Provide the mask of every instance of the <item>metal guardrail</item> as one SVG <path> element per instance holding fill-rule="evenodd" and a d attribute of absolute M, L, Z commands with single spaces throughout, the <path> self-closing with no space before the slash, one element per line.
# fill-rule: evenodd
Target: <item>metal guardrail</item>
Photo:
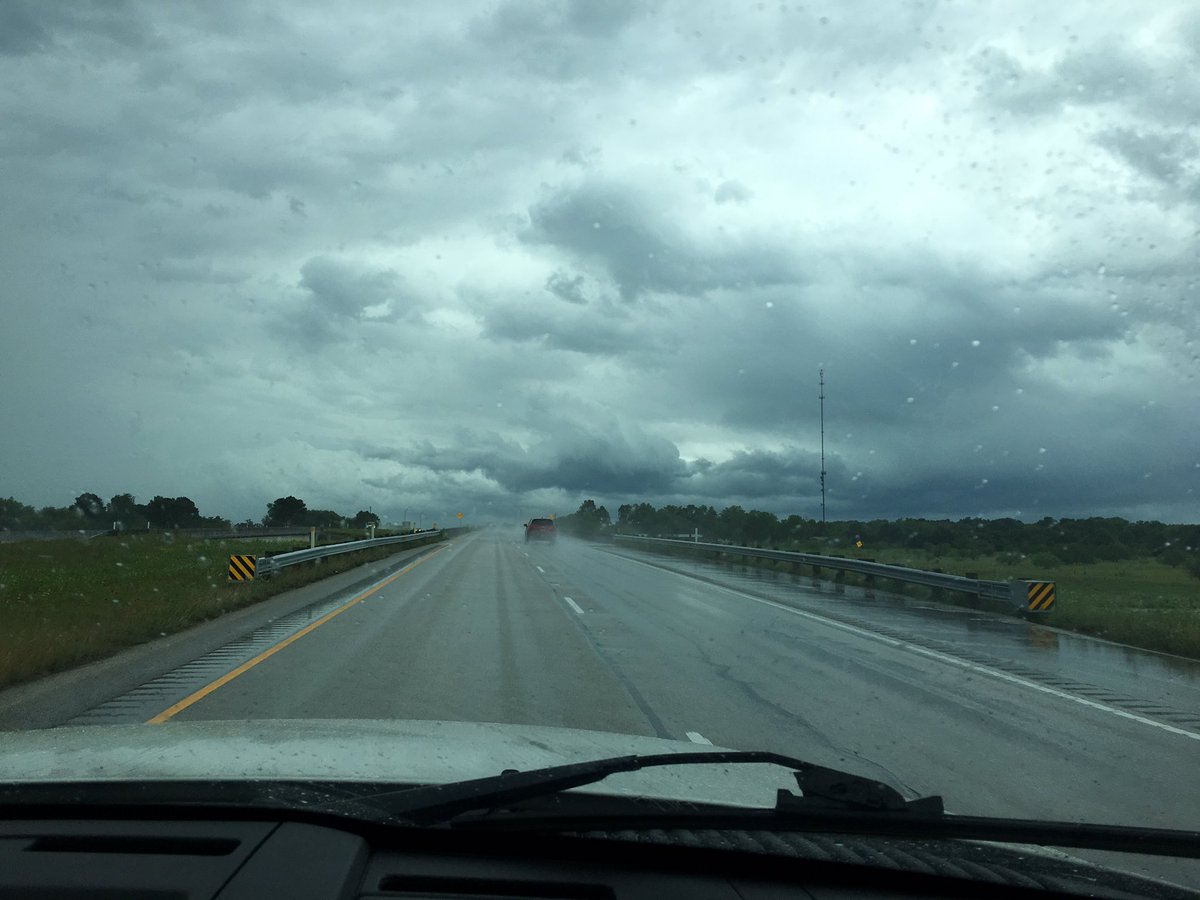
<path fill-rule="evenodd" d="M 278 554 L 259 556 L 256 561 L 256 576 L 268 575 L 285 567 L 347 553 L 394 544 L 408 543 L 431 538 L 441 539 L 445 537 L 445 532 L 439 530 L 422 532 L 326 545 Z"/>
<path fill-rule="evenodd" d="M 32 530 L 28 531 L 0 530 L 0 543 L 13 543 L 38 540 L 63 540 L 67 539 L 88 540 L 109 533 L 103 530 L 93 530 L 79 529 L 77 530 Z"/>
<path fill-rule="evenodd" d="M 266 527 L 222 529 L 180 529 L 174 533 L 183 534 L 208 540 L 245 539 L 284 537 L 307 537 L 310 533 L 310 526 L 302 527 Z M 318 532 L 324 530 L 318 527 Z"/>
<path fill-rule="evenodd" d="M 814 576 L 822 569 L 829 569 L 970 594 L 983 600 L 1013 608 L 1018 612 L 1047 612 L 1053 604 L 1054 583 L 1022 580 L 1004 581 L 993 581 L 848 558 L 768 549 L 670 539 L 622 535 L 614 535 L 615 540 L 669 546 L 781 561 L 814 567 Z M 1031 585 L 1050 584 L 1050 604 L 1035 606 L 1030 602 L 1032 595 Z"/>

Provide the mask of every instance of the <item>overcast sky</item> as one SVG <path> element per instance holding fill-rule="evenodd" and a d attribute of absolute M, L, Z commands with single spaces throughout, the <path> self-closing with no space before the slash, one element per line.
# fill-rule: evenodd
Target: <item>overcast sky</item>
<path fill-rule="evenodd" d="M 571 512 L 581 501 L 727 504 L 820 516 L 818 369 L 824 368 L 829 517 L 1110 515 L 1200 521 L 1200 297 L 1200 13 L 1191 2 L 1067 3 L 477 3 L 2 3 L 0 11 L 0 494 L 39 505 L 68 505 L 79 492 L 189 495 L 205 514 L 260 519 L 269 500 L 292 493 L 316 507 L 440 521 L 460 510 L 474 521 Z"/>

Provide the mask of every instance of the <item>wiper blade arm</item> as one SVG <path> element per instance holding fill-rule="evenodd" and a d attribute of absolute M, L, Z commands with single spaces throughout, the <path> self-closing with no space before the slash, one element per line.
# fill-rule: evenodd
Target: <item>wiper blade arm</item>
<path fill-rule="evenodd" d="M 922 801 L 905 801 L 901 795 L 885 784 L 823 767 L 781 754 L 765 751 L 696 751 L 646 755 L 632 755 L 543 768 L 525 772 L 507 771 L 499 775 L 448 784 L 414 788 L 387 795 L 359 798 L 365 801 L 376 802 L 386 796 L 395 798 L 387 810 L 392 816 L 413 824 L 436 824 L 472 810 L 500 807 L 598 782 L 613 774 L 665 766 L 766 763 L 791 769 L 806 796 L 802 798 L 781 791 L 779 802 L 793 805 L 808 803 L 810 791 L 814 802 L 825 808 L 941 813 L 941 798 L 926 798 Z"/>
<path fill-rule="evenodd" d="M 809 811 L 817 809 L 853 809 L 877 812 L 904 812 L 935 816 L 943 815 L 944 809 L 941 797 L 937 795 L 908 801 L 897 791 L 885 783 L 814 764 L 801 762 L 796 768 L 794 775 L 804 796 L 798 797 L 781 789 L 777 796 L 776 810 L 781 812 L 797 810 Z"/>

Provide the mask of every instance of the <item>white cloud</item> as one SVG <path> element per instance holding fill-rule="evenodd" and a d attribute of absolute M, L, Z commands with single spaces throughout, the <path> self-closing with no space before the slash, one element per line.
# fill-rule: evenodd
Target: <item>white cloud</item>
<path fill-rule="evenodd" d="M 1036 507 L 1036 515 L 1101 511 L 1191 519 L 1198 331 L 1199 85 L 1190 40 L 1200 20 L 1186 5 L 1109 4 L 1103 17 L 1043 4 L 890 8 L 558 3 L 441 9 L 387 4 L 82 8 L 10 3 L 0 42 L 0 271 L 4 271 L 0 423 L 0 492 L 37 504 L 65 504 L 79 491 L 192 494 L 204 512 L 256 517 L 282 492 L 333 508 L 452 507 L 461 497 L 494 512 L 565 509 L 591 491 L 609 503 L 668 498 L 814 514 L 815 369 L 827 367 L 834 515 L 973 514 Z M 1153 479 L 1123 480 L 1133 458 Z"/>

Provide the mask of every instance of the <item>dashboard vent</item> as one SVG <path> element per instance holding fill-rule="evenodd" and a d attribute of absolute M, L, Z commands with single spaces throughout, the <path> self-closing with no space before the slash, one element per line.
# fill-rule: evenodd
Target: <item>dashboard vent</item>
<path fill-rule="evenodd" d="M 24 849 L 28 852 L 59 853 L 84 853 L 191 856 L 216 857 L 229 855 L 238 849 L 241 843 L 237 839 L 139 836 L 85 835 L 40 836 Z"/>
<path fill-rule="evenodd" d="M 615 896 L 611 888 L 606 885 L 482 878 L 391 875 L 380 879 L 379 891 L 394 894 L 435 898 L 457 897 L 532 898 L 555 900 L 612 900 Z"/>

